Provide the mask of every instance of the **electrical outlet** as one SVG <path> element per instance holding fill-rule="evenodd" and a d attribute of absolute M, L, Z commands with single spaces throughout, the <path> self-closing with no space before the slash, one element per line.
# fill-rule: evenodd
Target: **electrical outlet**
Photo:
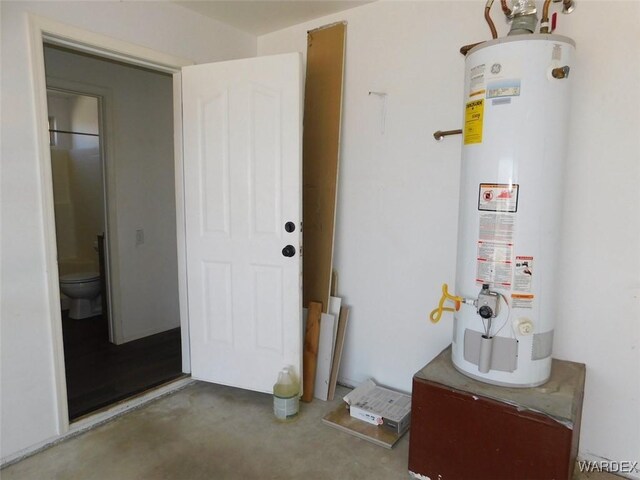
<path fill-rule="evenodd" d="M 140 246 L 140 245 L 144 244 L 144 230 L 142 229 L 137 229 L 136 232 L 136 238 L 135 242 L 136 246 Z"/>

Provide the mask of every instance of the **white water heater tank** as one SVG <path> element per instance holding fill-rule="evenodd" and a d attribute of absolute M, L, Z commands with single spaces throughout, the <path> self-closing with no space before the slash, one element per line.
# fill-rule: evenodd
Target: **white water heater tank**
<path fill-rule="evenodd" d="M 461 297 L 479 299 L 480 305 L 463 305 L 454 315 L 452 358 L 456 368 L 467 375 L 492 384 L 520 387 L 535 386 L 546 382 L 550 375 L 554 327 L 557 321 L 557 284 L 564 187 L 563 183 L 570 104 L 574 42 L 568 38 L 551 34 L 531 34 L 495 39 L 475 47 L 467 54 L 464 99 L 464 117 L 458 245 L 455 294 Z M 496 315 L 485 319 L 480 313 L 482 302 L 486 303 L 484 313 Z"/>

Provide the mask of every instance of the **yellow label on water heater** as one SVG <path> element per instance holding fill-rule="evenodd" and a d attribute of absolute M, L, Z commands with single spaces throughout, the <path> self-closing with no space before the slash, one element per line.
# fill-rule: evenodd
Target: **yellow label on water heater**
<path fill-rule="evenodd" d="M 482 142 L 484 103 L 484 99 L 480 99 L 466 103 L 464 133 L 464 144 L 474 144 Z"/>

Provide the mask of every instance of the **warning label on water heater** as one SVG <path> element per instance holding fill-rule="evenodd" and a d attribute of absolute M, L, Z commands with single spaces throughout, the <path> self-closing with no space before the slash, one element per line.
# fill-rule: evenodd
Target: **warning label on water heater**
<path fill-rule="evenodd" d="M 479 188 L 478 209 L 482 211 L 505 212 L 513 213 L 517 212 L 519 188 L 519 184 L 480 184 Z"/>
<path fill-rule="evenodd" d="M 483 129 L 484 99 L 471 101 L 466 104 L 465 114 L 464 137 L 464 145 L 482 143 Z"/>
<path fill-rule="evenodd" d="M 469 70 L 469 98 L 476 96 L 485 94 L 485 76 L 486 64 L 481 64 L 473 67 Z"/>
<path fill-rule="evenodd" d="M 529 309 L 533 309 L 534 295 L 532 294 L 519 294 L 513 293 L 511 296 L 511 308 Z"/>
<path fill-rule="evenodd" d="M 506 288 L 510 288 L 512 283 L 512 270 L 513 244 L 493 241 L 478 241 L 476 279 L 476 283 L 481 284 L 487 283 L 493 285 L 498 285 Z"/>
<path fill-rule="evenodd" d="M 479 216 L 479 240 L 482 240 L 496 242 L 513 243 L 515 228 L 515 215 L 499 213 L 481 213 Z"/>
<path fill-rule="evenodd" d="M 521 292 L 532 292 L 533 263 L 533 256 L 516 256 L 515 261 L 514 290 Z"/>
<path fill-rule="evenodd" d="M 497 285 L 511 290 L 513 279 L 513 271 L 515 219 L 515 215 L 508 213 L 480 213 L 476 263 L 476 284 L 482 284 L 487 283 L 491 285 Z"/>

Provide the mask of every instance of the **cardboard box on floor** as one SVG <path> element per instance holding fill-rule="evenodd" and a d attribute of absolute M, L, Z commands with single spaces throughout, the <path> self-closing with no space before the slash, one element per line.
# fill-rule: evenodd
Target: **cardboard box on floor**
<path fill-rule="evenodd" d="M 374 425 L 387 427 L 399 435 L 403 434 L 409 428 L 411 412 L 411 396 L 379 386 L 373 380 L 369 379 L 342 398 L 349 406 L 350 416 Z"/>

